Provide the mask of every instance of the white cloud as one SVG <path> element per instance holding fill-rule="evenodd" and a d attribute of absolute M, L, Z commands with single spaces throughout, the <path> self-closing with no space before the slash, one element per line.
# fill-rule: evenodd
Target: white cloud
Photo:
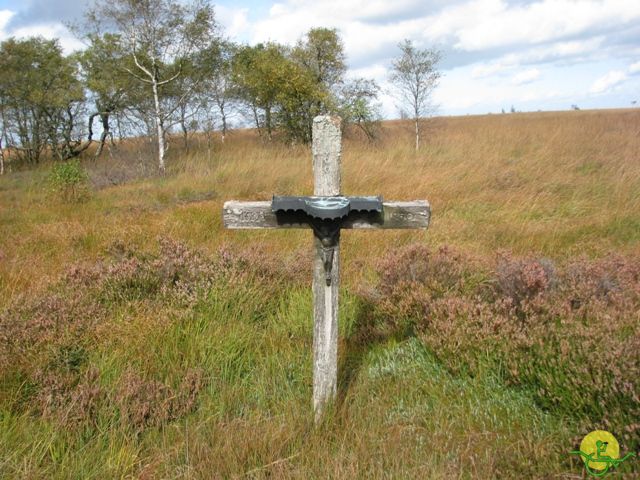
<path fill-rule="evenodd" d="M 448 8 L 426 19 L 433 28 L 426 30 L 425 35 L 432 40 L 438 40 L 452 36 L 455 49 L 467 51 L 478 51 L 510 45 L 529 45 L 560 40 L 607 26 L 627 24 L 640 18 L 640 2 L 633 2 L 626 0 L 599 1 L 595 0 L 544 0 L 524 5 L 510 5 L 504 0 L 475 0 Z"/>
<path fill-rule="evenodd" d="M 11 19 L 15 14 L 15 13 L 9 10 L 0 10 L 0 32 L 4 31 L 5 28 Z"/>
<path fill-rule="evenodd" d="M 74 51 L 84 48 L 84 45 L 76 38 L 72 35 L 66 27 L 59 23 L 52 23 L 48 24 L 44 24 L 27 26 L 16 29 L 9 32 L 9 36 L 14 36 L 18 38 L 25 38 L 35 36 L 39 36 L 48 39 L 58 39 L 64 53 L 68 54 Z"/>
<path fill-rule="evenodd" d="M 379 82 L 384 81 L 388 73 L 387 69 L 384 65 L 380 64 L 373 64 L 373 65 L 361 68 L 351 69 L 347 72 L 347 77 L 352 79 L 361 78 L 371 78 L 375 79 Z"/>
<path fill-rule="evenodd" d="M 472 71 L 472 78 L 476 79 L 488 77 L 513 69 L 521 65 L 534 64 L 581 59 L 585 60 L 602 57 L 607 58 L 603 45 L 606 38 L 602 35 L 584 40 L 579 40 L 556 42 L 544 45 L 521 49 L 515 52 L 506 54 L 491 62 L 476 66 Z"/>
<path fill-rule="evenodd" d="M 530 0 L 526 1 L 498 0 L 336 0 L 277 0 L 264 17 L 251 23 L 246 30 L 253 43 L 271 40 L 292 45 L 312 27 L 337 28 L 343 40 L 351 77 L 363 76 L 375 79 L 385 90 L 388 66 L 397 52 L 396 44 L 408 37 L 420 47 L 436 46 L 445 50 L 446 76 L 434 93 L 434 101 L 449 111 L 478 110 L 487 105 L 508 106 L 512 103 L 529 102 L 533 108 L 544 108 L 545 103 L 562 106 L 565 99 L 587 98 L 590 88 L 603 91 L 622 81 L 613 76 L 590 85 L 586 75 L 591 71 L 605 72 L 618 69 L 616 59 L 636 57 L 640 50 L 632 41 L 626 40 L 640 25 L 640 1 L 618 0 Z M 393 101 L 385 95 L 382 100 L 387 114 L 393 114 Z"/>
<path fill-rule="evenodd" d="M 428 13 L 434 7 L 417 0 L 398 0 L 391 2 L 384 0 L 327 0 L 323 1 L 307 0 L 290 0 L 272 5 L 267 18 L 254 22 L 252 41 L 256 43 L 270 40 L 293 45 L 309 28 L 320 27 L 336 28 L 340 31 L 348 57 L 358 65 L 363 58 L 368 58 L 383 50 L 393 49 L 397 43 L 406 38 L 412 38 L 419 44 L 425 41 L 423 32 L 428 29 Z"/>
<path fill-rule="evenodd" d="M 515 53 L 507 54 L 501 61 L 505 63 L 514 65 L 526 63 L 537 63 L 555 61 L 584 56 L 592 57 L 599 56 L 603 48 L 604 36 L 599 36 L 582 40 L 565 41 L 555 42 L 544 45 L 525 48 Z"/>
<path fill-rule="evenodd" d="M 483 78 L 495 75 L 495 74 L 503 71 L 509 67 L 501 63 L 491 63 L 489 64 L 483 64 L 476 67 L 472 70 L 471 74 L 472 78 L 476 79 Z"/>
<path fill-rule="evenodd" d="M 515 85 L 521 85 L 525 84 L 530 83 L 536 80 L 540 77 L 540 71 L 536 68 L 530 68 L 519 73 L 515 75 L 512 79 L 512 83 Z"/>
<path fill-rule="evenodd" d="M 592 85 L 590 89 L 590 93 L 596 94 L 603 93 L 607 92 L 627 79 L 627 75 L 623 71 L 615 70 L 616 71 L 611 71 L 596 80 Z"/>
<path fill-rule="evenodd" d="M 498 81 L 494 78 L 482 78 L 469 82 L 471 67 L 460 67 L 452 70 L 446 79 L 434 93 L 433 97 L 435 102 L 440 105 L 444 111 L 460 113 L 471 112 L 480 113 L 499 112 L 501 108 L 507 110 L 513 105 L 516 109 L 534 110 L 545 108 L 545 103 L 561 104 L 568 98 L 582 97 L 572 90 L 547 79 L 548 75 L 541 76 L 541 82 L 534 87 L 516 85 L 508 80 L 504 81 Z M 566 101 L 566 108 L 570 106 L 570 101 Z"/>
<path fill-rule="evenodd" d="M 269 12 L 270 16 L 274 17 L 286 15 L 289 11 L 286 6 L 285 4 L 278 3 L 274 3 L 271 8 Z"/>
<path fill-rule="evenodd" d="M 218 4 L 215 8 L 217 19 L 222 25 L 224 27 L 225 33 L 231 37 L 238 37 L 248 30 L 250 26 L 248 19 L 249 8 L 229 8 Z"/>
<path fill-rule="evenodd" d="M 412 38 L 419 46 L 448 45 L 459 51 L 485 53 L 492 49 L 511 49 L 515 58 L 496 61 L 507 66 L 566 58 L 598 56 L 607 37 L 603 32 L 632 25 L 640 20 L 640 3 L 624 0 L 541 0 L 526 4 L 519 3 L 513 4 L 503 0 L 467 0 L 452 2 L 420 2 L 416 0 L 399 0 L 394 2 L 374 0 L 286 0 L 272 5 L 266 18 L 256 21 L 252 26 L 252 42 L 271 41 L 292 44 L 311 28 L 321 26 L 336 28 L 341 32 L 347 54 L 351 62 L 361 65 L 372 59 L 380 61 L 383 55 L 389 56 L 396 44 L 406 38 Z M 478 78 L 497 73 L 502 67 L 493 65 L 488 72 L 479 67 L 475 74 Z M 583 39 L 575 38 L 589 35 Z"/>
<path fill-rule="evenodd" d="M 629 66 L 629 68 L 628 70 L 630 74 L 633 74 L 640 73 L 640 61 L 638 61 Z"/>
<path fill-rule="evenodd" d="M 7 28 L 11 19 L 14 17 L 15 13 L 9 10 L 0 10 L 0 42 L 10 37 L 23 38 L 38 36 L 48 39 L 58 39 L 64 53 L 67 54 L 79 49 L 83 48 L 83 44 L 73 36 L 65 26 L 60 23 L 54 23 L 38 24 L 20 27 L 15 29 Z"/>

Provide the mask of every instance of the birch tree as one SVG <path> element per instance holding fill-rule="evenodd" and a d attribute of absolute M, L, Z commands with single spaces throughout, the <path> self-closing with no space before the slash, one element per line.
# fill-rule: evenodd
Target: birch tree
<path fill-rule="evenodd" d="M 172 124 L 172 117 L 184 99 L 193 93 L 188 89 L 175 102 L 168 102 L 163 93 L 186 72 L 184 68 L 187 60 L 200 50 L 208 48 L 216 39 L 216 27 L 213 8 L 206 0 L 195 0 L 189 3 L 172 0 L 111 0 L 96 5 L 86 13 L 87 22 L 94 27 L 95 32 L 109 31 L 118 35 L 121 50 L 131 57 L 131 66 L 123 66 L 127 73 L 145 86 L 152 101 L 152 113 L 156 131 L 159 169 L 164 173 L 166 166 L 167 134 Z"/>
<path fill-rule="evenodd" d="M 393 61 L 390 80 L 396 89 L 398 97 L 403 107 L 410 111 L 415 126 L 415 148 L 417 152 L 420 144 L 420 121 L 429 111 L 431 94 L 441 76 L 437 69 L 437 65 L 441 58 L 441 53 L 433 49 L 419 49 L 414 46 L 411 40 L 407 39 L 398 45 L 401 51 L 400 56 Z"/>

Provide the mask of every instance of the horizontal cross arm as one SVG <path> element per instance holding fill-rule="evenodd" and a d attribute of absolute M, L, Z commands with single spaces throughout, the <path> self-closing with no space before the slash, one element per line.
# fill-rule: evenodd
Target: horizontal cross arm
<path fill-rule="evenodd" d="M 429 226 L 430 216 L 430 204 L 425 200 L 415 200 L 417 201 L 394 202 L 383 202 L 383 218 L 375 218 L 370 215 L 360 215 L 353 211 L 342 223 L 341 228 L 352 229 L 425 229 Z M 225 228 L 236 229 L 294 228 L 309 228 L 308 223 L 301 221 L 282 223 L 271 209 L 271 201 L 232 201 L 224 202 L 223 211 L 223 220 Z"/>

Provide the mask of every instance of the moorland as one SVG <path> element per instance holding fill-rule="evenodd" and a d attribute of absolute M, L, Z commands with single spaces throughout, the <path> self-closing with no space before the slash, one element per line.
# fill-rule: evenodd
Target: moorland
<path fill-rule="evenodd" d="M 193 136 L 186 151 L 177 140 L 170 147 L 165 175 L 155 173 L 153 147 L 145 138 L 119 141 L 96 160 L 89 154 L 74 166 L 86 177 L 67 192 L 51 180 L 55 164 L 44 162 L 33 169 L 15 168 L 0 177 L 0 478 L 581 478 L 582 461 L 569 453 L 591 429 L 610 430 L 620 442 L 621 452 L 638 451 L 640 431 L 640 109 L 437 117 L 426 122 L 422 149 L 415 153 L 408 122 L 382 122 L 372 142 L 354 130 L 345 131 L 342 156 L 344 193 L 398 200 L 429 199 L 433 219 L 428 231 L 343 232 L 338 399 L 323 422 L 314 427 L 311 405 L 311 233 L 306 231 L 226 231 L 220 213 L 224 200 L 267 200 L 274 194 L 304 195 L 312 192 L 310 147 L 263 140 L 252 130 L 230 131 L 224 143 Z M 638 474 L 637 460 L 617 467 L 620 473 Z"/>

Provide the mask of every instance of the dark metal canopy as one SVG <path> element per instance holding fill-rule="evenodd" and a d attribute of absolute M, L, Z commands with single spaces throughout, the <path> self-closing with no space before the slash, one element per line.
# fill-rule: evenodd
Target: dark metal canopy
<path fill-rule="evenodd" d="M 382 196 L 362 196 L 358 197 L 334 196 L 273 196 L 272 203 L 272 210 L 275 214 L 291 212 L 303 212 L 310 217 L 325 220 L 336 220 L 348 216 L 350 212 L 377 213 L 382 213 L 383 207 Z"/>

